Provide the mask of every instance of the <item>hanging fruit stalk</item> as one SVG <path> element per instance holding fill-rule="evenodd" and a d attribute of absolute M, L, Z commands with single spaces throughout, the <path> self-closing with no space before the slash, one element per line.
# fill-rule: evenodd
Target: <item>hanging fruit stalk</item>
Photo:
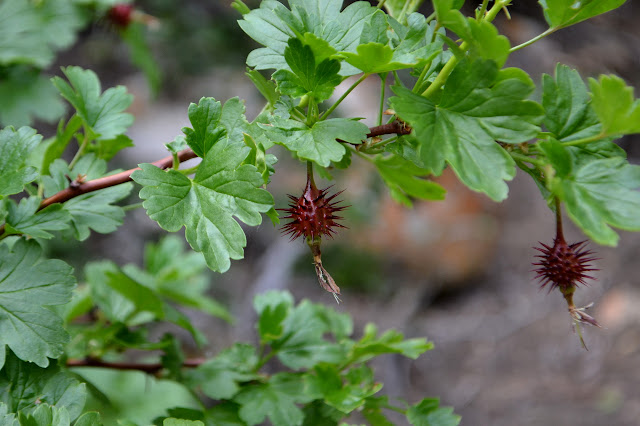
<path fill-rule="evenodd" d="M 581 334 L 579 323 L 585 323 L 595 326 L 600 327 L 597 321 L 584 311 L 593 305 L 591 304 L 581 308 L 576 307 L 573 301 L 573 296 L 578 284 L 587 285 L 586 279 L 596 279 L 587 273 L 599 270 L 596 268 L 592 268 L 590 262 L 598 259 L 590 256 L 594 253 L 590 250 L 585 250 L 587 240 L 571 244 L 566 243 L 563 233 L 561 206 L 560 202 L 556 198 L 556 236 L 552 247 L 542 243 L 542 247 L 533 247 L 543 254 L 535 256 L 541 259 L 532 265 L 538 267 L 533 271 L 537 272 L 536 278 L 540 279 L 541 289 L 549 284 L 549 292 L 556 288 L 561 292 L 568 305 L 568 309 L 580 338 L 583 347 L 587 349 Z"/>
<path fill-rule="evenodd" d="M 279 209 L 290 214 L 283 218 L 292 220 L 281 228 L 285 235 L 290 235 L 292 241 L 300 237 L 304 237 L 312 252 L 316 272 L 320 285 L 327 291 L 333 294 L 339 304 L 340 290 L 331 276 L 322 265 L 321 254 L 321 244 L 323 235 L 334 237 L 337 228 L 346 228 L 335 221 L 343 219 L 335 214 L 343 210 L 348 206 L 339 206 L 340 200 L 334 201 L 336 197 L 342 193 L 342 191 L 329 195 L 328 191 L 331 187 L 319 190 L 316 186 L 314 181 L 312 163 L 307 162 L 307 182 L 303 194 L 299 198 L 289 195 L 292 202 L 287 209 Z"/>

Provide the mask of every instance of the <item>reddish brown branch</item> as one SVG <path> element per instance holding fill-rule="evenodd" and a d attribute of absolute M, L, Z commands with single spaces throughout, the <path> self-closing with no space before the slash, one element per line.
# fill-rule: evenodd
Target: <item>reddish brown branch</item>
<path fill-rule="evenodd" d="M 370 128 L 370 131 L 367 135 L 368 138 L 389 134 L 407 135 L 411 133 L 411 128 L 402 121 L 396 120 L 394 122 L 373 127 Z"/>
<path fill-rule="evenodd" d="M 40 205 L 39 210 L 56 203 L 62 203 L 80 195 L 121 184 L 126 182 L 131 181 L 131 174 L 140 168 L 136 167 L 116 174 L 84 182 L 81 179 L 72 181 L 69 187 L 43 200 Z M 370 128 L 367 138 L 389 134 L 405 135 L 410 133 L 411 129 L 407 125 L 397 120 L 393 122 Z M 190 148 L 178 152 L 178 161 L 183 162 L 198 157 Z M 154 165 L 162 169 L 170 168 L 173 164 L 173 156 L 168 156 L 152 163 Z M 0 228 L 0 236 L 4 233 L 5 227 L 3 224 Z"/>
<path fill-rule="evenodd" d="M 105 368 L 119 370 L 130 370 L 141 371 L 150 374 L 156 374 L 165 367 L 159 363 L 143 363 L 121 362 L 107 362 L 92 358 L 87 358 L 78 360 L 68 359 L 66 365 L 69 367 L 92 367 Z M 185 368 L 195 368 L 204 363 L 206 359 L 202 358 L 195 358 L 193 359 L 185 360 L 182 366 Z"/>
<path fill-rule="evenodd" d="M 44 199 L 41 203 L 39 209 L 40 210 L 54 203 L 61 203 L 80 195 L 131 181 L 131 174 L 135 171 L 140 169 L 139 167 L 128 170 L 112 175 L 92 180 L 74 186 L 72 185 L 48 198 Z M 154 165 L 162 169 L 170 168 L 173 164 L 173 156 L 168 156 L 152 163 Z M 196 154 L 190 149 L 185 149 L 178 153 L 179 162 L 183 162 L 196 157 Z"/>

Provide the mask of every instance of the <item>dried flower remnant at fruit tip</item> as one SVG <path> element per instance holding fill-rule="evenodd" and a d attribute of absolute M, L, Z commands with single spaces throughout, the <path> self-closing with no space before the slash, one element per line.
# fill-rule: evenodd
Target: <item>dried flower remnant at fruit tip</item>
<path fill-rule="evenodd" d="M 342 201 L 334 199 L 342 193 L 342 191 L 329 195 L 330 187 L 320 190 L 315 185 L 312 168 L 308 166 L 307 181 L 305 189 L 300 197 L 289 195 L 291 202 L 288 208 L 279 210 L 290 213 L 283 218 L 291 220 L 282 227 L 282 233 L 290 236 L 291 241 L 303 236 L 309 246 L 313 255 L 315 271 L 322 288 L 333 294 L 339 304 L 340 289 L 322 264 L 320 247 L 323 235 L 333 238 L 339 228 L 347 228 L 336 221 L 344 219 L 336 214 L 349 206 L 339 206 Z"/>

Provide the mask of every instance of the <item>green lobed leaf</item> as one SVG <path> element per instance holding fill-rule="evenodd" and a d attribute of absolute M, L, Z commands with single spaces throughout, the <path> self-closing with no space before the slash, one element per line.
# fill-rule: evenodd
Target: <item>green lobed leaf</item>
<path fill-rule="evenodd" d="M 291 70 L 280 69 L 274 73 L 272 78 L 277 84 L 278 89 L 282 94 L 294 97 L 311 96 L 319 102 L 328 99 L 332 94 L 335 87 L 343 80 L 338 74 L 340 67 L 339 61 L 332 59 L 325 59 L 318 63 L 310 46 L 304 45 L 296 38 L 291 38 L 284 53 L 285 59 Z"/>
<path fill-rule="evenodd" d="M 324 403 L 336 409 L 345 414 L 348 414 L 364 405 L 367 398 L 378 392 L 382 387 L 382 383 L 364 383 L 360 382 L 352 383 L 342 377 L 338 366 L 327 364 L 321 364 L 314 367 L 313 374 L 308 377 L 308 393 L 310 393 L 315 397 L 323 399 Z"/>
<path fill-rule="evenodd" d="M 472 18 L 467 18 L 467 22 L 469 31 L 469 37 L 467 40 L 470 44 L 469 52 L 472 58 L 475 57 L 494 60 L 500 69 L 503 67 L 509 54 L 510 46 L 508 38 L 499 34 L 497 29 L 492 23 L 485 20 L 476 20 Z"/>
<path fill-rule="evenodd" d="M 71 298 L 71 292 L 76 283 L 70 266 L 59 260 L 40 260 L 42 250 L 36 242 L 18 239 L 10 250 L 6 245 L 0 246 L 0 306 L 3 312 L 0 322 L 0 343 L 8 346 L 21 359 L 32 362 L 44 368 L 49 364 L 49 358 L 56 358 L 62 355 L 64 347 L 68 340 L 68 335 L 64 329 L 62 319 L 47 307 L 67 303 Z"/>
<path fill-rule="evenodd" d="M 5 366 L 0 373 L 0 401 L 5 404 L 10 412 L 16 413 L 21 412 L 25 414 L 33 413 L 41 405 L 46 404 L 66 409 L 70 419 L 74 420 L 82 413 L 87 395 L 86 390 L 86 385 L 71 377 L 69 373 L 60 370 L 58 366 L 51 365 L 47 368 L 40 368 L 31 363 L 21 361 L 13 355 L 8 355 Z"/>
<path fill-rule="evenodd" d="M 345 357 L 344 347 L 324 338 L 325 333 L 333 333 L 338 340 L 343 338 L 352 331 L 352 324 L 350 320 L 332 310 L 321 305 L 315 305 L 306 300 L 294 307 L 291 293 L 273 291 L 257 296 L 254 300 L 254 307 L 259 315 L 258 326 L 261 341 L 270 345 L 280 361 L 285 365 L 293 369 L 310 368 L 320 362 L 341 362 Z"/>
<path fill-rule="evenodd" d="M 174 140 L 170 142 L 165 144 L 165 146 L 172 154 L 176 154 L 181 151 L 188 148 L 188 144 L 186 142 L 186 137 L 183 135 L 179 135 L 174 138 Z"/>
<path fill-rule="evenodd" d="M 567 212 L 571 218 L 591 239 L 600 244 L 615 246 L 619 237 L 610 226 L 632 231 L 640 230 L 640 217 L 637 213 L 640 208 L 640 166 L 630 165 L 624 158 L 614 157 L 612 158 L 596 158 L 573 167 L 573 173 L 565 178 L 554 180 L 551 189 L 565 204 Z"/>
<path fill-rule="evenodd" d="M 375 73 L 384 73 L 396 70 L 413 67 L 419 64 L 425 64 L 434 59 L 441 51 L 443 42 L 434 36 L 435 24 L 427 24 L 425 16 L 415 12 L 407 17 L 407 28 L 396 23 L 391 29 L 383 12 L 377 12 L 364 27 L 360 45 L 356 49 L 357 53 L 347 52 L 341 52 L 340 55 L 350 64 L 368 74 Z M 391 40 L 387 37 L 388 32 L 394 36 Z"/>
<path fill-rule="evenodd" d="M 323 167 L 328 167 L 332 161 L 337 163 L 344 157 L 346 150 L 342 143 L 338 142 L 337 139 L 353 144 L 360 144 L 366 138 L 369 131 L 368 127 L 362 123 L 352 120 L 341 118 L 335 118 L 317 122 L 311 127 L 295 120 L 274 117 L 271 125 L 259 125 L 266 131 L 269 138 L 275 142 L 284 146 L 291 151 L 295 152 L 300 159 L 313 161 Z"/>
<path fill-rule="evenodd" d="M 310 368 L 320 362 L 329 362 L 338 363 L 345 359 L 346 355 L 344 347 L 334 343 L 324 338 L 325 333 L 330 332 L 329 325 L 323 318 L 323 314 L 318 307 L 306 299 L 294 308 L 283 322 L 283 330 L 282 337 L 269 343 L 276 352 L 278 359 L 285 365 L 293 369 Z"/>
<path fill-rule="evenodd" d="M 193 128 L 184 127 L 182 130 L 186 137 L 186 142 L 194 151 L 198 156 L 204 158 L 213 145 L 226 138 L 233 142 L 242 142 L 242 134 L 246 129 L 248 124 L 244 116 L 245 109 L 243 102 L 236 98 L 229 99 L 222 107 L 221 103 L 210 97 L 202 97 L 198 104 L 191 103 L 188 111 L 189 119 Z"/>
<path fill-rule="evenodd" d="M 50 123 L 60 118 L 64 112 L 64 105 L 51 81 L 45 77 L 37 70 L 21 66 L 16 66 L 8 69 L 0 82 L 0 119 L 0 126 L 10 124 L 16 126 L 31 125 L 35 119 L 42 120 Z"/>
<path fill-rule="evenodd" d="M 163 294 L 159 292 L 154 279 L 133 265 L 125 265 L 122 269 L 112 262 L 93 262 L 86 265 L 85 272 L 93 299 L 97 305 L 111 321 L 124 323 L 130 326 L 138 325 L 156 320 L 164 320 L 174 323 L 190 332 L 197 344 L 204 344 L 206 339 L 191 323 L 187 317 L 167 303 Z M 163 343 L 162 347 L 168 346 Z"/>
<path fill-rule="evenodd" d="M 439 399 L 435 398 L 426 398 L 408 408 L 407 413 L 407 420 L 414 426 L 456 426 L 460 423 L 461 417 L 453 413 L 453 409 L 450 407 L 439 407 Z"/>
<path fill-rule="evenodd" d="M 415 338 L 405 340 L 403 334 L 394 330 L 389 330 L 379 336 L 377 335 L 378 329 L 374 324 L 370 323 L 365 326 L 364 336 L 350 348 L 349 358 L 351 363 L 364 362 L 376 356 L 387 353 L 398 353 L 410 358 L 415 359 L 425 352 L 429 350 L 433 349 L 433 344 L 424 338 Z"/>
<path fill-rule="evenodd" d="M 81 241 L 88 238 L 91 230 L 100 233 L 109 233 L 114 231 L 123 223 L 124 213 L 122 208 L 113 204 L 129 195 L 133 185 L 126 183 L 74 197 L 63 204 L 63 209 L 71 214 L 72 219 L 71 223 L 74 237 Z M 73 179 L 83 175 L 85 180 L 96 179 L 105 175 L 106 169 L 106 161 L 96 158 L 95 154 L 87 154 L 81 158 L 71 171 L 64 160 L 59 159 L 50 164 L 50 176 L 43 176 L 42 180 L 45 190 L 45 195 L 48 197 L 67 188 L 68 184 L 67 176 Z"/>
<path fill-rule="evenodd" d="M 242 149 L 230 142 L 220 141 L 211 148 L 200 165 L 193 180 L 174 170 L 164 171 L 150 164 L 142 164 L 140 170 L 133 173 L 132 179 L 143 186 L 139 196 L 145 200 L 143 205 L 151 218 L 158 222 L 161 227 L 171 232 L 177 231 L 184 226 L 187 240 L 193 249 L 204 254 L 207 263 L 212 270 L 224 272 L 230 267 L 230 259 L 239 259 L 243 257 L 243 248 L 246 243 L 246 238 L 239 224 L 232 216 L 252 227 L 261 223 L 260 213 L 264 213 L 273 207 L 273 197 L 266 191 L 259 188 L 263 183 L 262 177 L 252 165 L 241 165 L 248 149 Z"/>
<path fill-rule="evenodd" d="M 557 64 L 554 77 L 544 73 L 542 81 L 542 105 L 545 111 L 545 116 L 543 122 L 548 131 L 552 133 L 557 140 L 564 141 L 570 141 L 600 134 L 602 129 L 594 110 L 591 105 L 590 98 L 585 86 L 578 72 L 562 64 Z"/>
<path fill-rule="evenodd" d="M 37 178 L 38 173 L 36 168 L 25 164 L 30 152 L 40 143 L 42 136 L 38 135 L 34 129 L 27 127 L 22 127 L 17 130 L 10 126 L 0 130 L 0 175 L 2 178 L 0 181 L 0 197 L 17 193 L 22 192 L 25 185 Z"/>
<path fill-rule="evenodd" d="M 185 251 L 184 240 L 176 236 L 168 235 L 156 244 L 146 244 L 145 249 L 145 270 L 143 271 L 132 265 L 125 266 L 125 270 L 137 279 L 151 287 L 161 296 L 186 307 L 200 310 L 212 316 L 219 317 L 227 321 L 232 321 L 231 315 L 225 306 L 208 296 L 209 280 L 205 273 L 207 266 L 202 254 L 190 251 Z"/>
<path fill-rule="evenodd" d="M 538 0 L 543 9 L 545 18 L 550 28 L 557 29 L 563 28 L 577 23 L 620 7 L 626 0 L 583 0 L 579 1 L 571 0 Z"/>
<path fill-rule="evenodd" d="M 40 404 L 37 408 L 30 413 L 18 412 L 18 418 L 21 425 L 30 426 L 70 426 L 70 420 L 68 411 L 63 407 L 60 408 L 46 404 Z"/>
<path fill-rule="evenodd" d="M 236 395 L 241 389 L 240 383 L 247 382 L 260 378 L 254 371 L 258 362 L 258 358 L 255 347 L 251 345 L 242 343 L 237 343 L 229 348 L 224 350 L 220 354 L 197 367 L 196 369 L 186 372 L 187 382 L 191 387 L 198 387 L 209 397 L 213 399 L 230 399 Z"/>
<path fill-rule="evenodd" d="M 0 2 L 0 65 L 21 64 L 32 65 L 39 68 L 45 68 L 52 64 L 55 57 L 55 51 L 68 47 L 75 41 L 77 32 L 85 24 L 86 19 L 76 5 L 66 0 L 51 0 L 36 4 L 28 0 L 12 0 Z"/>
<path fill-rule="evenodd" d="M 353 52 L 358 45 L 363 26 L 368 18 L 377 10 L 367 2 L 361 1 L 353 3 L 340 12 L 342 0 L 294 0 L 290 1 L 291 11 L 275 0 L 262 1 L 260 7 L 244 15 L 242 20 L 238 22 L 241 28 L 253 39 L 264 46 L 251 52 L 247 59 L 247 64 L 257 69 L 289 69 L 284 56 L 289 39 L 295 37 L 303 41 L 309 41 L 305 33 L 311 33 L 318 39 L 324 40 L 331 50 Z M 339 75 L 345 76 L 358 73 L 353 67 L 343 65 Z M 319 58 L 318 52 L 314 51 L 315 56 Z"/>
<path fill-rule="evenodd" d="M 616 76 L 606 76 L 602 75 L 598 80 L 590 79 L 589 83 L 592 94 L 592 98 L 591 105 L 602 125 L 602 135 L 620 136 L 625 134 L 640 133 L 640 99 L 634 99 L 634 89 L 626 84 L 622 79 Z"/>
<path fill-rule="evenodd" d="M 536 102 L 525 100 L 535 87 L 529 77 L 520 69 L 505 69 L 499 71 L 495 62 L 490 60 L 462 61 L 458 64 L 449 77 L 440 100 L 436 102 L 413 93 L 407 89 L 397 86 L 393 89 L 398 96 L 390 99 L 391 104 L 397 115 L 411 126 L 419 143 L 419 153 L 425 167 L 431 169 L 438 176 L 448 162 L 463 183 L 475 191 L 483 192 L 496 201 L 506 198 L 508 190 L 505 180 L 511 180 L 515 174 L 515 165 L 509 154 L 495 142 L 520 143 L 535 137 L 540 130 L 538 124 L 542 118 L 542 108 Z"/>
<path fill-rule="evenodd" d="M 125 132 L 133 122 L 133 115 L 123 112 L 132 104 L 133 96 L 129 94 L 124 86 L 118 86 L 102 92 L 100 83 L 96 74 L 90 70 L 85 70 L 76 66 L 70 66 L 61 69 L 69 81 L 68 83 L 58 76 L 52 79 L 54 85 L 65 99 L 69 101 L 75 109 L 77 114 L 81 117 L 85 125 L 98 140 L 110 140 Z"/>
<path fill-rule="evenodd" d="M 399 156 L 393 155 L 388 156 L 375 156 L 374 162 L 381 176 L 388 187 L 393 198 L 408 207 L 412 207 L 412 202 L 410 197 L 426 200 L 443 200 L 446 192 L 439 184 L 423 178 L 432 174 L 427 170 L 418 167 L 413 163 Z"/>
<path fill-rule="evenodd" d="M 8 215 L 6 221 L 6 231 L 10 234 L 25 234 L 37 238 L 51 239 L 54 236 L 49 231 L 63 230 L 68 228 L 71 220 L 71 215 L 58 204 L 51 205 L 41 211 L 37 211 L 40 205 L 40 198 L 36 197 L 30 197 L 28 198 L 23 198 L 18 205 L 12 200 L 8 199 Z"/>
<path fill-rule="evenodd" d="M 468 24 L 463 14 L 459 10 L 461 7 L 463 2 L 458 0 L 433 0 L 433 5 L 438 23 L 442 26 L 453 31 L 461 37 L 465 39 L 469 39 Z"/>
<path fill-rule="evenodd" d="M 311 400 L 305 393 L 303 376 L 291 373 L 279 373 L 272 376 L 267 383 L 255 384 L 246 386 L 234 397 L 234 401 L 241 405 L 239 412 L 240 418 L 250 425 L 262 423 L 267 416 L 273 425 L 299 425 L 303 423 L 304 415 L 296 403 L 305 403 Z"/>
<path fill-rule="evenodd" d="M 120 270 L 115 263 L 108 261 L 101 262 L 91 262 L 87 263 L 84 269 L 85 278 L 90 290 L 92 300 L 111 322 L 133 325 L 152 319 L 152 317 L 136 315 L 136 306 L 134 301 L 132 301 L 113 289 L 108 285 L 109 275 L 117 274 Z"/>

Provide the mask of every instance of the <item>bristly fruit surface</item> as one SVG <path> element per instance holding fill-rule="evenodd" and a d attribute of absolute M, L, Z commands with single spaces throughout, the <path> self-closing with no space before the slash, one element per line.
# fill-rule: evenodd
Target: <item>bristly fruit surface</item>
<path fill-rule="evenodd" d="M 292 240 L 302 236 L 309 240 L 313 240 L 324 235 L 331 237 L 336 233 L 336 228 L 344 228 L 346 227 L 336 222 L 344 218 L 335 215 L 349 206 L 339 206 L 342 200 L 333 201 L 342 191 L 329 195 L 328 191 L 331 187 L 320 190 L 316 188 L 312 178 L 308 175 L 306 187 L 303 193 L 299 198 L 289 195 L 292 202 L 288 209 L 278 209 L 289 213 L 284 219 L 291 219 L 291 221 L 282 227 L 283 234 L 290 236 Z"/>
<path fill-rule="evenodd" d="M 545 244 L 541 243 L 542 247 L 533 247 L 543 254 L 535 256 L 541 259 L 539 262 L 532 264 L 536 267 L 537 276 L 540 280 L 542 289 L 549 284 L 549 292 L 558 286 L 564 295 L 564 292 L 573 291 L 578 284 L 586 285 L 586 279 L 595 279 L 587 272 L 599 270 L 596 268 L 591 268 L 590 262 L 597 259 L 589 257 L 593 252 L 585 249 L 587 240 L 569 245 L 568 245 L 561 234 L 554 239 L 554 243 L 551 247 Z"/>

